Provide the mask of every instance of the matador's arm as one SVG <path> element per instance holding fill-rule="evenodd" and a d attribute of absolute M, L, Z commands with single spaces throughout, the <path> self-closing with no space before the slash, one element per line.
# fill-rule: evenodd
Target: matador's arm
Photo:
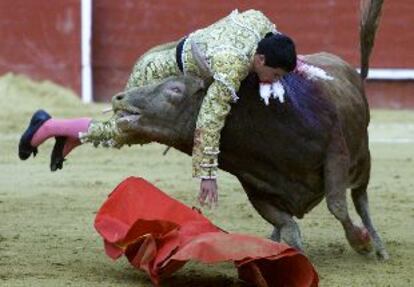
<path fill-rule="evenodd" d="M 210 59 L 210 66 L 214 80 L 208 89 L 204 99 L 198 116 L 194 138 L 193 157 L 193 176 L 205 179 L 216 178 L 217 174 L 220 137 L 221 130 L 224 126 L 226 117 L 230 111 L 230 104 L 232 100 L 237 100 L 236 92 L 238 91 L 241 81 L 248 75 L 249 69 L 249 61 L 245 56 L 236 54 L 232 51 L 222 51 Z"/>

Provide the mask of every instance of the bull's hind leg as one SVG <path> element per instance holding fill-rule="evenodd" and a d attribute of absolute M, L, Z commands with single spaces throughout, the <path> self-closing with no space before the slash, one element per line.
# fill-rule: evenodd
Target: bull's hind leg
<path fill-rule="evenodd" d="M 325 189 L 327 205 L 329 210 L 341 223 L 344 229 L 346 237 L 352 248 L 359 253 L 364 254 L 369 253 L 372 249 L 371 241 L 368 233 L 366 229 L 354 225 L 349 215 L 347 206 L 346 191 L 348 182 L 349 162 L 349 153 L 345 141 L 339 128 L 338 127 L 333 129 L 334 131 L 331 142 L 328 147 L 324 168 L 325 184 Z"/>
<path fill-rule="evenodd" d="M 364 225 L 367 229 L 373 241 L 373 243 L 377 257 L 381 260 L 385 260 L 389 259 L 389 256 L 382 242 L 382 241 L 374 227 L 370 216 L 368 200 L 367 189 L 367 184 L 364 185 L 354 189 L 353 188 L 351 192 L 353 201 L 357 212 L 361 218 Z"/>
<path fill-rule="evenodd" d="M 303 251 L 302 241 L 300 232 L 299 227 L 291 215 L 285 212 L 280 210 L 271 203 L 271 201 L 266 199 L 266 197 L 258 197 L 261 191 L 257 191 L 249 185 L 243 183 L 243 186 L 247 194 L 250 201 L 259 214 L 267 221 L 273 225 L 274 229 L 270 238 L 275 241 L 282 241 L 295 248 L 301 251 Z"/>

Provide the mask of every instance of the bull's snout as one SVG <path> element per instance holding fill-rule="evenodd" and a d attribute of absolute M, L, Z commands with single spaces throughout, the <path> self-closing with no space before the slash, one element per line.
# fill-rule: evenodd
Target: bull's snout
<path fill-rule="evenodd" d="M 113 95 L 112 102 L 121 101 L 124 99 L 125 95 L 124 93 L 118 93 L 120 94 L 116 94 L 114 97 Z"/>
<path fill-rule="evenodd" d="M 123 105 L 124 106 L 123 102 L 126 96 L 125 93 L 118 93 L 112 97 L 112 102 L 111 100 L 113 111 L 115 112 L 119 109 L 121 109 Z"/>

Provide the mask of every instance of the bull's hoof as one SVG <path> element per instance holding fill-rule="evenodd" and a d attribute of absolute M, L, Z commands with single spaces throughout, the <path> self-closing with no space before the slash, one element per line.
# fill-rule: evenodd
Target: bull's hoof
<path fill-rule="evenodd" d="M 276 228 L 274 228 L 270 236 L 269 235 L 269 239 L 275 242 L 280 242 L 281 240 L 280 230 L 279 230 Z"/>
<path fill-rule="evenodd" d="M 25 160 L 29 158 L 32 153 L 35 157 L 37 153 L 37 148 L 31 145 L 31 141 L 33 137 L 38 130 L 45 122 L 51 118 L 51 117 L 46 111 L 42 110 L 37 110 L 33 115 L 30 121 L 29 125 L 23 134 L 19 142 L 18 153 L 20 159 Z"/>
<path fill-rule="evenodd" d="M 346 236 L 348 240 L 348 241 L 353 249 L 360 254 L 365 255 L 370 254 L 373 250 L 373 246 L 372 241 L 367 229 L 364 227 L 359 227 L 355 226 L 351 234 L 347 233 Z"/>
<path fill-rule="evenodd" d="M 386 261 L 390 259 L 390 255 L 389 257 L 387 250 L 386 251 L 384 247 L 380 248 L 379 248 L 375 250 L 375 255 L 376 255 L 378 260 L 381 261 Z"/>
<path fill-rule="evenodd" d="M 390 259 L 390 257 L 388 253 L 385 249 L 380 249 L 382 250 L 377 250 L 376 253 L 377 259 L 380 261 L 386 261 Z"/>

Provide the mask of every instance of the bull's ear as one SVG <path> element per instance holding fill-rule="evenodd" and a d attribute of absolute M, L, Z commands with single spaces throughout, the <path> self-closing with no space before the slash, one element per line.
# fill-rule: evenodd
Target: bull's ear
<path fill-rule="evenodd" d="M 168 100 L 171 102 L 177 102 L 181 101 L 184 96 L 186 89 L 186 87 L 184 83 L 180 81 L 171 81 L 167 83 L 166 83 L 163 89 L 164 94 L 166 95 Z"/>

